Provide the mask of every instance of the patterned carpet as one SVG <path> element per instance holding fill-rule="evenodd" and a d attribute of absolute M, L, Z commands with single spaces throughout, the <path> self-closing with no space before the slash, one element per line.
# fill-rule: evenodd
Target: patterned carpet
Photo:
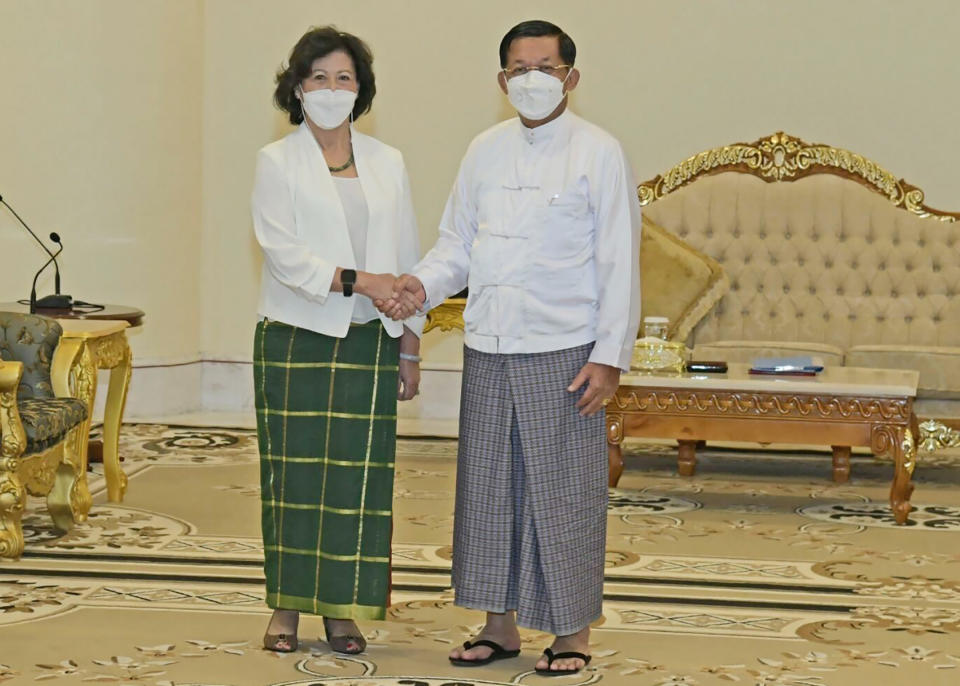
<path fill-rule="evenodd" d="M 914 683 L 934 686 L 960 683 L 960 454 L 921 461 L 910 525 L 895 527 L 886 509 L 890 465 L 855 456 L 851 483 L 832 484 L 828 455 L 708 449 L 702 454 L 696 478 L 677 477 L 674 451 L 666 445 L 630 444 L 621 487 L 610 492 L 605 613 L 593 632 L 593 662 L 583 674 L 558 678 L 557 683 L 652 686 L 849 686 Z M 319 620 L 302 620 L 300 652 L 283 657 L 258 648 L 269 612 L 263 604 L 255 434 L 246 431 L 130 425 L 121 439 L 130 486 L 125 503 L 107 504 L 101 475 L 91 475 L 96 504 L 87 523 L 62 536 L 53 530 L 40 500 L 31 501 L 25 524 L 28 551 L 19 562 L 0 562 L 0 683 L 100 683 L 199 686 L 307 684 L 338 686 L 457 686 L 547 683 L 531 671 L 549 637 L 526 630 L 522 657 L 489 667 L 458 670 L 447 663 L 445 652 L 474 633 L 483 617 L 452 606 L 449 585 L 455 441 L 402 440 L 397 459 L 393 602 L 387 622 L 363 624 L 371 648 L 358 659 L 334 656 L 322 640 Z"/>

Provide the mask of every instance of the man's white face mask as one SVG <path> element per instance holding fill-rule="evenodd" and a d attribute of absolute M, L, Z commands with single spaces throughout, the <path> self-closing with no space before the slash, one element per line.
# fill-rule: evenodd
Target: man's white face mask
<path fill-rule="evenodd" d="M 567 76 L 562 81 L 556 77 L 545 74 L 536 69 L 532 69 L 525 74 L 511 78 L 506 80 L 508 99 L 518 113 L 529 120 L 536 121 L 546 118 L 559 106 L 565 96 L 563 88 L 572 69 L 568 70 Z"/>
<path fill-rule="evenodd" d="M 301 88 L 300 93 L 302 106 L 306 114 L 312 122 L 322 129 L 335 129 L 345 121 L 352 111 L 357 97 L 357 92 L 344 89 L 323 89 L 304 92 Z"/>

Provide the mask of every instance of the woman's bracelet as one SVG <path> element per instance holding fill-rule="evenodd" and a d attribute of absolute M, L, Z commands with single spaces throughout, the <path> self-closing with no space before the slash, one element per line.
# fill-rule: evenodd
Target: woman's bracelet
<path fill-rule="evenodd" d="M 402 360 L 419 363 L 421 362 L 421 358 L 419 355 L 415 355 L 401 352 L 398 357 Z"/>

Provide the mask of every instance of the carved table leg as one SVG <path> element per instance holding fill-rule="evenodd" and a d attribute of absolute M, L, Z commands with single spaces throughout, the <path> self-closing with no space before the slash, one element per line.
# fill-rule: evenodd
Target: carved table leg
<path fill-rule="evenodd" d="M 916 420 L 914 416 L 909 426 L 879 425 L 873 427 L 871 439 L 871 448 L 875 455 L 891 455 L 894 461 L 894 474 L 890 494 L 890 502 L 895 521 L 899 524 L 906 524 L 911 507 L 909 501 L 914 488 L 911 480 L 916 458 L 915 428 Z"/>
<path fill-rule="evenodd" d="M 912 477 L 916 462 L 916 418 L 912 417 L 912 426 L 905 427 L 901 437 L 895 447 L 895 472 L 890 494 L 890 501 L 896 522 L 900 524 L 906 524 L 911 509 L 910 498 L 914 489 Z"/>
<path fill-rule="evenodd" d="M 111 338 L 111 343 L 121 346 L 119 362 L 111 368 L 105 409 L 103 429 L 103 460 L 109 500 L 113 502 L 122 502 L 127 486 L 127 478 L 120 465 L 118 448 L 119 434 L 131 373 L 131 354 L 125 335 L 121 334 Z"/>
<path fill-rule="evenodd" d="M 622 417 L 618 414 L 613 414 L 608 412 L 606 417 L 607 423 L 608 463 L 609 470 L 608 483 L 610 487 L 616 487 L 622 474 L 624 465 L 623 463 L 621 442 L 623 437 L 622 426 Z"/>
<path fill-rule="evenodd" d="M 833 481 L 836 483 L 846 483 L 849 479 L 851 470 L 850 466 L 851 446 L 832 446 L 833 454 Z"/>
<path fill-rule="evenodd" d="M 65 448 L 65 459 L 73 465 L 76 476 L 76 482 L 70 495 L 75 521 L 80 522 L 86 521 L 92 502 L 87 480 L 88 437 L 92 420 L 96 391 L 97 369 L 89 346 L 85 340 L 63 338 L 59 347 L 65 349 L 72 345 L 80 347 L 71 373 L 73 390 L 72 395 L 85 403 L 88 411 L 87 419 L 75 428 L 68 436 Z"/>
<path fill-rule="evenodd" d="M 680 475 L 688 477 L 694 476 L 696 468 L 696 447 L 698 442 L 693 440 L 678 440 L 678 471 Z"/>

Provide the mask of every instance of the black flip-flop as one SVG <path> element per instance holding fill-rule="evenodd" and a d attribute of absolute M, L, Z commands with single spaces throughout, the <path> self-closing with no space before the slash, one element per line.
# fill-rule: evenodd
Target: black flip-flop
<path fill-rule="evenodd" d="M 579 673 L 582 668 L 573 670 L 562 670 L 564 669 L 553 670 L 549 668 L 556 659 L 578 658 L 584 661 L 584 668 L 590 663 L 592 656 L 578 652 L 570 651 L 554 654 L 550 648 L 546 648 L 542 653 L 548 657 L 548 667 L 545 669 L 535 668 L 536 675 L 545 676 L 561 676 Z"/>
<path fill-rule="evenodd" d="M 463 645 L 464 650 L 469 650 L 475 647 L 487 647 L 491 648 L 493 652 L 485 658 L 472 660 L 459 658 L 449 658 L 450 662 L 456 666 L 472 667 L 485 665 L 500 660 L 512 658 L 519 656 L 521 650 L 506 650 L 500 645 L 493 641 L 482 639 L 474 642 L 466 641 Z"/>

